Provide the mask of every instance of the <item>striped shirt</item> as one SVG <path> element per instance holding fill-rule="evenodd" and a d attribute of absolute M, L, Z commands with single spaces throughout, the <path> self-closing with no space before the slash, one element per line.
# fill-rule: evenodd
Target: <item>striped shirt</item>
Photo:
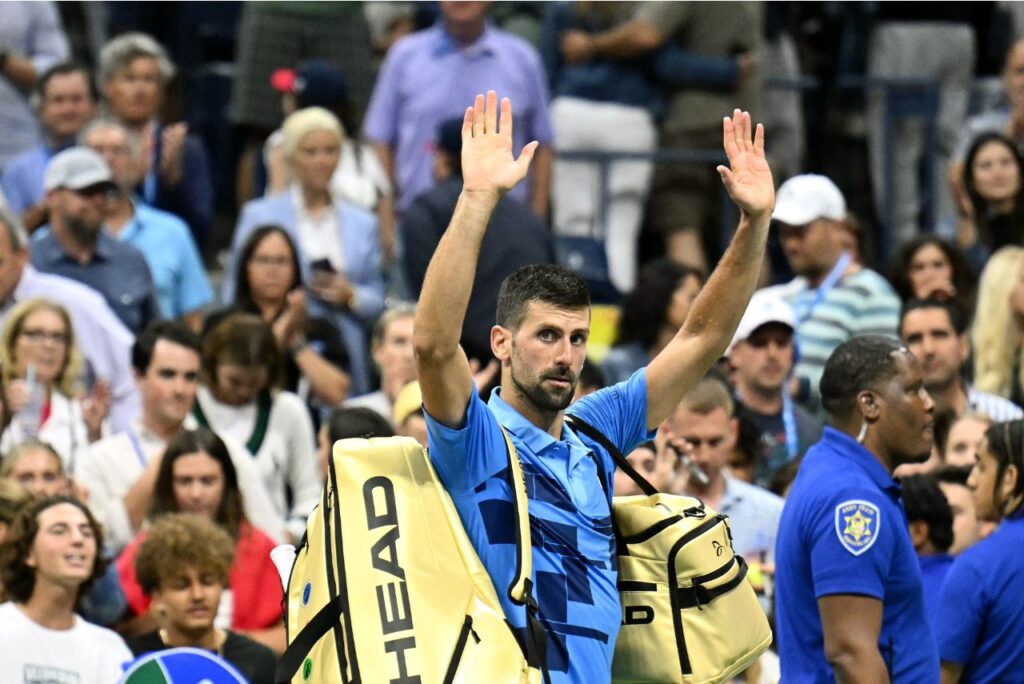
<path fill-rule="evenodd" d="M 809 382 L 813 406 L 817 404 L 819 393 L 818 385 L 827 359 L 840 344 L 858 335 L 877 334 L 897 337 L 901 303 L 893 288 L 881 275 L 869 269 L 864 268 L 854 273 L 843 277 L 814 305 L 818 289 L 809 287 L 807 280 L 801 276 L 775 290 L 798 311 L 810 310 L 809 315 L 797 324 L 796 334 L 799 356 L 794 372 L 797 377 Z"/>
<path fill-rule="evenodd" d="M 973 387 L 967 386 L 967 401 L 970 411 L 989 417 L 994 422 L 1003 422 L 1024 417 L 1024 411 L 1018 406 L 1007 399 L 997 395 L 977 390 Z"/>

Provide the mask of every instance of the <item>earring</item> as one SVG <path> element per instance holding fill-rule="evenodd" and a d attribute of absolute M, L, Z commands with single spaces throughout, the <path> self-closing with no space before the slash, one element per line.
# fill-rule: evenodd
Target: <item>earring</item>
<path fill-rule="evenodd" d="M 868 429 L 868 424 L 866 420 L 863 420 L 860 430 L 856 438 L 856 440 L 859 444 L 863 444 L 866 438 L 867 433 Z"/>

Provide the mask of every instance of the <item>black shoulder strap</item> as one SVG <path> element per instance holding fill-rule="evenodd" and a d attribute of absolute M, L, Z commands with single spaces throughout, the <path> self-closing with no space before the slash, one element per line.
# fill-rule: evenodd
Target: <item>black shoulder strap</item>
<path fill-rule="evenodd" d="M 591 438 L 606 449 L 617 467 L 627 474 L 645 494 L 649 496 L 659 493 L 657 489 L 638 472 L 634 468 L 616 446 L 602 433 L 594 427 L 577 416 L 566 413 L 565 419 L 567 424 L 573 429 Z M 607 492 L 607 485 L 602 475 L 601 481 Z"/>

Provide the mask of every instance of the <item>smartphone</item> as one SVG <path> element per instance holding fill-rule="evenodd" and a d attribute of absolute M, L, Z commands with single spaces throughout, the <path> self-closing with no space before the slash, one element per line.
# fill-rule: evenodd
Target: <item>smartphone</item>
<path fill-rule="evenodd" d="M 314 261 L 310 264 L 313 271 L 322 271 L 335 274 L 336 270 L 327 258 L 322 258 Z"/>

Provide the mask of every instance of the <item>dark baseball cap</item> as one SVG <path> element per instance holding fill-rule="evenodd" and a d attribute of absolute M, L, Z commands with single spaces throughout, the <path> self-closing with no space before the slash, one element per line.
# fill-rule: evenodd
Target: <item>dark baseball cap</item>
<path fill-rule="evenodd" d="M 348 100 L 349 93 L 347 80 L 342 70 L 335 64 L 326 60 L 314 59 L 301 62 L 296 68 L 280 68 L 274 71 L 270 80 L 272 87 L 279 92 L 296 94 L 299 108 L 318 106 L 330 109 Z"/>

